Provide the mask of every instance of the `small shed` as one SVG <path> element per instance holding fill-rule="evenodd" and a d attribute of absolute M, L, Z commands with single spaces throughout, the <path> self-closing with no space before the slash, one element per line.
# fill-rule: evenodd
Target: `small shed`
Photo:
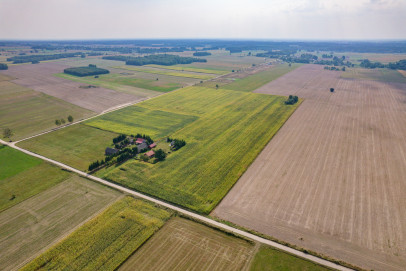
<path fill-rule="evenodd" d="M 152 158 L 155 154 L 156 153 L 152 150 L 149 151 L 144 154 L 149 158 Z"/>
<path fill-rule="evenodd" d="M 136 144 L 141 144 L 146 142 L 146 140 L 142 138 L 137 138 L 136 140 Z"/>
<path fill-rule="evenodd" d="M 113 155 L 119 152 L 117 149 L 107 147 L 105 151 L 105 155 L 108 156 Z"/>
<path fill-rule="evenodd" d="M 148 149 L 148 147 L 147 143 L 143 142 L 145 143 L 138 144 L 137 147 L 139 153 L 146 149 Z"/>
<path fill-rule="evenodd" d="M 151 149 L 156 147 L 157 146 L 156 143 L 153 143 L 149 145 L 150 150 Z"/>

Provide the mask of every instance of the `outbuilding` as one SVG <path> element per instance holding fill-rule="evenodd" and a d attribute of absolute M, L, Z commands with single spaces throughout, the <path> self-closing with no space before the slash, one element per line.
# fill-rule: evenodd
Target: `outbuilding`
<path fill-rule="evenodd" d="M 144 154 L 149 158 L 152 158 L 155 154 L 156 153 L 152 150 L 149 151 Z"/>
<path fill-rule="evenodd" d="M 119 152 L 117 149 L 107 147 L 105 151 L 105 155 L 108 156 L 113 155 Z"/>

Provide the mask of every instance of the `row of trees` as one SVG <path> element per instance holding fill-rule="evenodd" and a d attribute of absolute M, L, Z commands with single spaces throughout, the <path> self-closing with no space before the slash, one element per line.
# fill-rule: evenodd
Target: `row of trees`
<path fill-rule="evenodd" d="M 118 56 L 104 56 L 103 59 L 121 61 L 125 61 L 127 65 L 134 65 L 139 66 L 151 64 L 163 65 L 170 66 L 168 65 L 185 64 L 189 64 L 195 62 L 207 62 L 207 60 L 198 58 L 186 57 L 182 57 L 175 55 L 161 54 L 156 55 L 152 55 L 141 57 Z"/>
<path fill-rule="evenodd" d="M 8 58 L 7 57 L 7 61 L 13 61 L 14 64 L 21 63 L 25 63 L 32 62 L 37 63 L 40 61 L 51 60 L 65 58 L 69 58 L 73 57 L 80 56 L 84 53 L 64 53 L 58 54 L 38 55 L 29 55 L 19 56 L 15 56 Z"/>
<path fill-rule="evenodd" d="M 56 119 L 55 122 L 56 125 L 59 126 L 66 123 L 65 119 L 63 118 L 59 119 Z M 67 119 L 69 122 L 73 122 L 74 119 L 70 114 L 67 118 Z"/>
<path fill-rule="evenodd" d="M 166 141 L 171 143 L 171 148 L 174 152 L 175 151 L 186 145 L 186 144 L 185 140 L 176 139 L 168 137 Z"/>
<path fill-rule="evenodd" d="M 400 70 L 406 70 L 406 59 L 402 60 L 392 63 L 392 62 L 386 65 L 380 62 L 371 62 L 370 60 L 366 59 L 365 59 L 361 61 L 360 66 L 364 68 L 372 69 L 379 68 L 386 68 Z"/>
<path fill-rule="evenodd" d="M 103 74 L 108 74 L 109 72 L 109 70 L 100 68 L 97 68 L 96 65 L 90 64 L 88 65 L 90 66 L 80 67 L 73 67 L 64 69 L 64 73 L 72 75 L 81 77 L 88 76 L 98 75 Z"/>
<path fill-rule="evenodd" d="M 208 56 L 212 54 L 210 52 L 200 51 L 201 52 L 197 52 L 193 53 L 193 56 Z"/>
<path fill-rule="evenodd" d="M 0 70 L 7 70 L 8 69 L 8 65 L 4 63 L 0 63 Z"/>

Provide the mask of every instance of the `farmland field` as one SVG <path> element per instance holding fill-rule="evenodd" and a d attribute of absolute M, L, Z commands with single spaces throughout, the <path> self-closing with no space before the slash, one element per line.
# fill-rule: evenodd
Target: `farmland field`
<path fill-rule="evenodd" d="M 68 178 L 70 174 L 46 163 L 39 159 L 30 156 L 8 147 L 0 146 L 0 212 L 25 200 Z"/>
<path fill-rule="evenodd" d="M 196 87 L 183 89 L 142 103 L 142 107 L 159 110 L 170 115 L 174 112 L 199 116 L 197 120 L 169 135 L 175 138 L 183 139 L 188 143 L 181 150 L 174 152 L 163 162 L 152 165 L 147 163 L 131 160 L 118 167 L 111 167 L 98 172 L 97 175 L 132 188 L 164 199 L 206 214 L 218 203 L 266 144 L 278 130 L 298 105 L 288 106 L 284 105 L 285 97 L 278 97 L 225 90 L 218 90 Z M 120 110 L 107 115 L 113 118 L 121 114 Z M 134 110 L 138 107 L 134 107 L 126 110 Z M 131 123 L 131 118 L 128 118 L 127 122 Z M 111 126 L 106 125 L 106 130 Z M 120 132 L 114 127 L 115 132 Z"/>
<path fill-rule="evenodd" d="M 0 213 L 0 249 L 1 253 L 0 262 L 0 270 L 16 270 L 28 261 L 37 256 L 45 248 L 62 238 L 76 227 L 119 197 L 120 193 L 105 187 L 79 177 L 70 175 L 72 177 Z M 43 173 L 42 178 L 53 178 L 51 174 L 57 174 L 57 172 L 48 171 Z"/>
<path fill-rule="evenodd" d="M 151 67 L 163 69 L 173 70 L 182 71 L 186 71 L 200 73 L 205 73 L 212 74 L 223 75 L 229 73 L 229 71 L 217 70 L 213 69 L 209 69 L 195 68 L 184 66 L 170 66 L 156 65 L 150 64 L 152 65 L 147 65 L 147 67 Z"/>
<path fill-rule="evenodd" d="M 118 111 L 114 114 L 107 114 L 85 122 L 86 125 L 118 133 L 123 133 L 128 135 L 140 133 L 148 135 L 155 139 L 171 134 L 177 130 L 182 128 L 197 119 L 195 116 L 178 114 L 159 110 L 154 110 L 142 107 L 143 106 L 131 106 Z"/>
<path fill-rule="evenodd" d="M 348 69 L 344 72 L 341 74 L 341 78 L 354 79 L 375 80 L 384 82 L 401 83 L 406 83 L 406 79 L 400 72 L 396 70 L 384 69 L 371 69 L 351 68 L 353 69 Z"/>
<path fill-rule="evenodd" d="M 17 79 L 10 81 L 21 86 L 27 87 L 37 91 L 60 99 L 83 108 L 96 112 L 101 112 L 112 107 L 130 102 L 134 102 L 143 98 L 143 96 L 131 95 L 100 87 L 98 88 L 79 88 L 84 85 L 82 84 L 53 76 L 53 74 L 62 72 L 64 68 L 68 68 L 70 66 L 49 62 L 36 64 L 26 64 L 10 66 L 8 70 L 0 72 L 2 73 L 16 78 Z"/>
<path fill-rule="evenodd" d="M 222 88 L 227 89 L 250 92 L 267 83 L 291 71 L 300 66 L 300 64 L 293 64 L 290 66 L 287 64 L 280 65 L 274 66 L 269 69 L 265 71 L 260 72 L 241 79 L 237 79 L 232 83 L 221 86 Z"/>
<path fill-rule="evenodd" d="M 247 270 L 251 259 L 255 252 L 254 244 L 219 231 L 186 219 L 177 217 L 172 219 L 144 245 L 119 268 L 120 271 L 139 270 Z"/>
<path fill-rule="evenodd" d="M 367 269 L 382 270 L 403 270 L 406 263 L 406 184 L 405 180 L 406 172 L 406 84 L 392 83 L 359 79 L 340 79 L 341 72 L 324 71 L 322 66 L 305 65 L 260 88 L 256 92 L 280 95 L 292 94 L 304 98 L 303 103 L 266 147 L 214 211 L 212 215 L 308 249 L 323 253 Z M 329 91 L 330 87 L 336 88 L 334 94 Z"/>
<path fill-rule="evenodd" d="M 104 152 L 106 147 L 110 147 L 112 144 L 112 139 L 118 135 L 112 132 L 104 131 L 81 124 L 76 124 L 41 136 L 32 138 L 18 143 L 18 146 L 40 154 L 52 159 L 68 164 L 80 170 L 86 170 L 91 162 L 98 160 L 104 159 Z"/>
<path fill-rule="evenodd" d="M 171 212 L 157 207 L 149 203 L 129 197 L 126 197 L 118 201 L 96 217 L 85 224 L 70 235 L 28 264 L 21 270 L 49 270 L 53 269 L 58 270 L 115 270 L 123 262 L 156 231 L 162 226 L 167 219 L 171 216 Z"/>
<path fill-rule="evenodd" d="M 95 113 L 64 101 L 27 88 L 16 84 L 9 81 L 3 80 L 0 84 L 0 128 L 9 128 L 15 133 L 11 138 L 15 140 L 30 136 L 55 127 L 55 119 L 59 119 L 63 118 L 66 120 L 69 115 L 73 115 L 74 119 L 79 119 L 91 116 Z M 3 132 L 0 136 L 3 139 Z"/>
<path fill-rule="evenodd" d="M 201 73 L 196 73 L 184 71 L 180 70 L 181 71 L 177 71 L 165 69 L 160 69 L 152 67 L 140 67 L 128 65 L 124 66 L 116 67 L 114 68 L 133 71 L 156 74 L 172 76 L 181 77 L 185 77 L 203 80 L 207 80 L 212 78 L 216 76 L 216 75 L 205 74 Z"/>
<path fill-rule="evenodd" d="M 302 259 L 277 250 L 270 247 L 265 246 L 261 246 L 259 250 L 255 255 L 250 268 L 251 271 L 282 271 L 286 270 L 293 271 L 326 271 L 330 269 Z"/>

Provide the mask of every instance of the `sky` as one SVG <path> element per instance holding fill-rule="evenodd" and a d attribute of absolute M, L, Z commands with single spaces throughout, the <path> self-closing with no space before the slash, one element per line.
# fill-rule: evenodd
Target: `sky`
<path fill-rule="evenodd" d="M 261 39 L 330 40 L 359 40 L 406 39 L 406 0 L 251 0 L 247 1 L 237 0 L 89 0 L 0 0 L 0 40 L 9 39 L 131 39 L 178 38 Z"/>

